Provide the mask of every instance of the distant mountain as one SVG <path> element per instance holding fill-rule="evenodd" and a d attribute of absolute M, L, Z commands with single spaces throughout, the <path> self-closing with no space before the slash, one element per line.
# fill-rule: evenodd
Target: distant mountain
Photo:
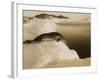
<path fill-rule="evenodd" d="M 30 22 L 31 21 L 36 18 L 45 19 L 52 19 L 55 23 L 63 25 L 67 25 L 65 24 L 69 25 L 67 24 L 73 24 L 71 25 L 76 24 L 90 24 L 90 19 L 88 18 L 74 18 L 70 16 L 65 15 L 67 16 L 61 15 L 52 14 L 44 13 L 41 13 L 37 14 L 33 16 L 24 16 L 23 18 L 23 22 L 26 23 Z"/>
<path fill-rule="evenodd" d="M 35 16 L 35 17 L 44 19 L 52 17 L 56 18 L 69 19 L 69 17 L 66 17 L 62 15 L 56 16 L 58 15 L 54 15 L 43 13 L 40 14 Z"/>

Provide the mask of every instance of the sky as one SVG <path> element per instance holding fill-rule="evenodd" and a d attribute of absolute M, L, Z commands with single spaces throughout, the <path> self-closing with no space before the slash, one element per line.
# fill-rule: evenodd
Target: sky
<path fill-rule="evenodd" d="M 66 17 L 69 17 L 69 19 L 55 19 L 55 21 L 62 23 L 90 23 L 91 19 L 90 16 L 92 15 L 89 13 L 77 13 L 73 12 L 75 13 L 69 12 L 65 12 L 67 13 L 61 12 L 49 12 L 41 11 L 43 12 L 39 11 L 33 11 L 29 10 L 31 11 L 27 10 L 24 10 L 23 12 L 23 16 L 26 17 L 33 17 L 38 14 L 44 13 L 56 15 L 62 15 Z"/>

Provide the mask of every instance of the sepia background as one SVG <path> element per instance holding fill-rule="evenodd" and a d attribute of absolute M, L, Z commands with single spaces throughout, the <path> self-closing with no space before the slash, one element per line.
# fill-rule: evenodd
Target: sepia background
<path fill-rule="evenodd" d="M 44 13 L 52 15 L 57 15 L 55 16 L 61 15 L 69 18 L 67 19 L 53 18 L 53 20 L 57 25 L 57 32 L 58 32 L 63 35 L 65 40 L 66 40 L 67 43 L 66 43 L 69 47 L 71 49 L 75 49 L 77 52 L 80 58 L 81 59 L 83 60 L 78 61 L 78 64 L 77 62 L 73 62 L 73 61 L 70 63 L 74 63 L 78 65 L 76 66 L 80 66 L 80 64 L 82 65 L 86 64 L 84 65 L 90 65 L 91 49 L 91 14 L 87 13 L 80 13 L 64 12 L 66 13 L 62 12 L 64 13 L 60 12 L 52 12 L 38 11 L 34 11 L 24 10 L 23 13 L 23 23 L 26 24 L 31 21 L 31 20 L 34 16 L 39 14 Z M 73 66 L 74 66 L 74 64 L 70 64 Z M 26 61 L 28 60 L 23 60 Z"/>
<path fill-rule="evenodd" d="M 56 22 L 57 26 L 57 31 L 62 34 L 67 42 L 67 45 L 71 48 L 75 49 L 78 53 L 78 55 L 81 57 L 79 58 L 83 58 L 90 57 L 91 56 L 90 52 L 90 48 L 91 44 L 90 44 L 91 42 L 90 41 L 91 35 L 90 37 L 91 33 L 91 26 L 90 28 L 91 24 L 90 26 L 91 21 L 90 23 L 91 19 L 91 14 L 87 13 L 69 13 L 53 12 L 49 12 L 33 11 L 24 11 L 24 17 L 29 17 L 33 17 L 38 14 L 43 13 L 51 14 L 56 15 L 62 15 L 66 17 L 68 17 L 68 19 L 60 19 L 54 18 L 53 20 Z M 26 19 L 26 21 L 28 21 L 27 18 Z"/>

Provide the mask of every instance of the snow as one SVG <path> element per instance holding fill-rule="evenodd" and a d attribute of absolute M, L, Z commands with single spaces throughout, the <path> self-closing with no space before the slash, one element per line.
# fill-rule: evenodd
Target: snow
<path fill-rule="evenodd" d="M 44 19 L 38 19 L 36 18 L 31 21 L 25 24 L 24 25 L 24 41 L 27 40 L 31 40 L 35 38 L 41 34 L 45 33 L 56 32 L 56 25 L 53 21 L 52 23 L 52 20 Z"/>
<path fill-rule="evenodd" d="M 68 46 L 66 46 L 62 41 L 56 42 L 58 41 L 51 41 L 49 42 L 44 42 L 32 44 L 25 44 L 24 47 L 24 67 L 27 68 L 28 67 L 29 68 L 33 66 L 34 67 L 42 67 L 49 63 L 56 61 L 70 60 L 79 59 L 79 58 L 76 51 L 74 50 L 69 49 Z"/>

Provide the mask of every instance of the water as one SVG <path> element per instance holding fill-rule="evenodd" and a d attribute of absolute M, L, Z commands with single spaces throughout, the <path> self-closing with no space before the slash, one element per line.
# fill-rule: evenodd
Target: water
<path fill-rule="evenodd" d="M 70 48 L 75 49 L 78 53 L 79 57 L 82 58 L 90 57 L 91 55 L 91 51 L 90 53 L 91 48 L 91 44 L 89 43 L 91 43 L 90 38 L 91 38 L 90 34 L 91 36 L 90 31 L 90 25 L 89 24 L 79 25 L 71 24 L 73 25 L 57 25 L 58 27 L 57 26 L 57 31 L 62 34 L 67 42 L 67 44 Z"/>

